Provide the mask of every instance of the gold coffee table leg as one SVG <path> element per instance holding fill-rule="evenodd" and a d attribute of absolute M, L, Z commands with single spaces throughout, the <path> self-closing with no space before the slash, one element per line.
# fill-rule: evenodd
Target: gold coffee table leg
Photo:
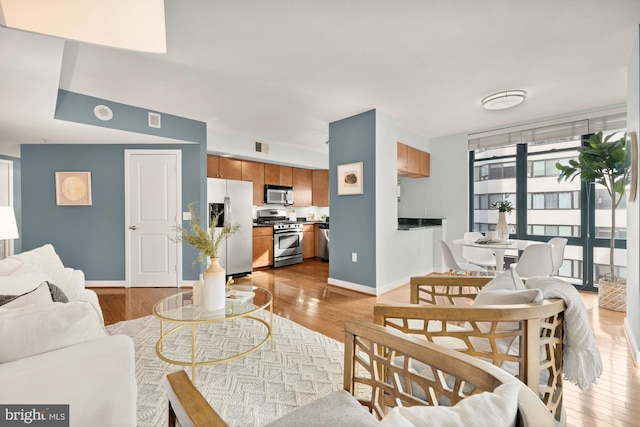
<path fill-rule="evenodd" d="M 194 385 L 196 381 L 195 372 L 196 368 L 195 347 L 196 325 L 192 323 L 192 350 L 191 348 L 192 356 L 192 382 Z"/>

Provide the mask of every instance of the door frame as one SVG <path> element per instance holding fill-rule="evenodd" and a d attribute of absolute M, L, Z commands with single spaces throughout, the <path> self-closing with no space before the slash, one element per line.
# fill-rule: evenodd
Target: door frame
<path fill-rule="evenodd" d="M 174 154 L 177 160 L 176 165 L 176 182 L 177 186 L 176 203 L 176 225 L 181 225 L 182 209 L 182 150 L 178 149 L 124 149 L 124 166 L 125 182 L 124 195 L 125 199 L 124 224 L 123 230 L 125 234 L 125 288 L 131 288 L 131 265 L 130 261 L 131 251 L 131 236 L 126 223 L 129 216 L 130 208 L 130 183 L 129 168 L 132 155 L 157 154 Z M 176 278 L 176 287 L 181 289 L 183 280 L 182 253 L 180 243 L 176 241 L 176 267 L 177 271 Z"/>
<path fill-rule="evenodd" d="M 14 181 L 13 177 L 14 173 L 14 161 L 7 159 L 0 159 L 0 163 L 6 164 L 8 173 L 7 182 L 7 189 L 6 187 L 8 206 L 13 206 L 15 214 L 14 197 L 14 193 L 13 189 Z M 6 257 L 13 255 L 14 251 L 14 239 L 10 239 L 2 241 L 3 249 L 3 256 Z M 6 189 L 0 189 L 0 191 L 4 191 Z M 18 220 L 17 216 L 15 220 Z"/>

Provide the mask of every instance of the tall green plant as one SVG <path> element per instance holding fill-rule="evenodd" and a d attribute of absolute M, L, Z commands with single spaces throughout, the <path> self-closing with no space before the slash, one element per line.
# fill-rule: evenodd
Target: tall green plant
<path fill-rule="evenodd" d="M 594 182 L 604 186 L 611 198 L 611 232 L 609 261 L 610 265 L 610 278 L 611 282 L 617 282 L 618 278 L 614 272 L 614 255 L 616 224 L 615 212 L 625 194 L 625 187 L 629 179 L 629 170 L 626 164 L 626 153 L 625 148 L 627 137 L 626 133 L 618 139 L 612 140 L 613 134 L 603 137 L 603 132 L 598 132 L 585 140 L 586 144 L 576 149 L 579 153 L 577 160 L 570 160 L 568 166 L 556 162 L 556 167 L 560 172 L 557 181 L 566 180 L 573 181 L 576 177 L 585 182 Z"/>

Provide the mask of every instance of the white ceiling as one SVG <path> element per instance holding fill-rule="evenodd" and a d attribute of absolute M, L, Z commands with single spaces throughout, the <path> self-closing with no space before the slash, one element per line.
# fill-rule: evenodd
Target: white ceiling
<path fill-rule="evenodd" d="M 640 21 L 640 1 L 636 0 L 393 0 L 165 0 L 167 54 L 147 54 L 63 40 L 0 27 L 0 152 L 16 156 L 19 143 L 130 143 L 162 141 L 150 136 L 54 120 L 56 90 L 60 88 L 121 103 L 208 122 L 208 128 L 241 135 L 271 143 L 299 145 L 312 150 L 325 151 L 329 123 L 376 107 L 396 118 L 402 127 L 428 138 L 492 128 L 626 103 L 627 67 Z M 484 111 L 479 104 L 482 97 L 508 88 L 528 91 L 528 100 L 511 110 Z"/>

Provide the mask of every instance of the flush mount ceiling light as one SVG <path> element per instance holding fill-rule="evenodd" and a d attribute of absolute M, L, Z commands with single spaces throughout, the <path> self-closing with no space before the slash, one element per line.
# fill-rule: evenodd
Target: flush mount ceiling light
<path fill-rule="evenodd" d="M 108 121 L 112 119 L 113 117 L 113 112 L 108 106 L 104 105 L 97 105 L 94 109 L 94 115 L 99 119 L 103 121 Z"/>
<path fill-rule="evenodd" d="M 521 104 L 526 98 L 526 92 L 521 90 L 510 90 L 493 94 L 486 97 L 480 102 L 485 110 L 498 110 L 510 108 Z"/>

